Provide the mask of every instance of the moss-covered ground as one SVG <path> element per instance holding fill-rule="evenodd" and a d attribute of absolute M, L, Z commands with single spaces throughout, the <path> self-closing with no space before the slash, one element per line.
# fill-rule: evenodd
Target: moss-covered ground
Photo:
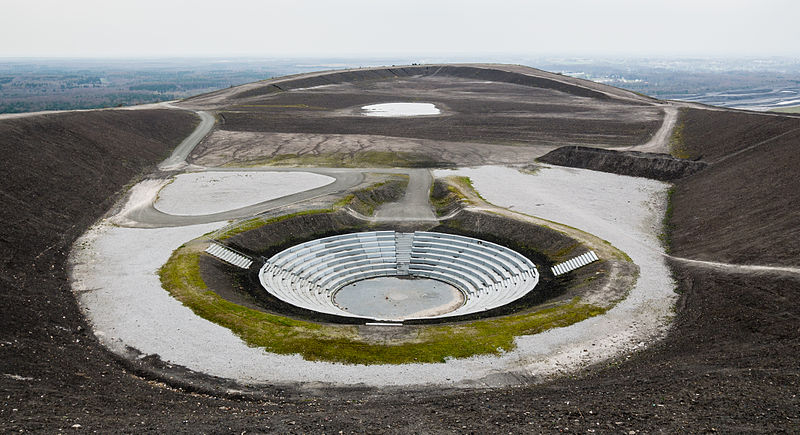
<path fill-rule="evenodd" d="M 238 305 L 225 300 L 209 289 L 201 278 L 198 259 L 203 246 L 200 242 L 178 248 L 159 272 L 162 284 L 167 291 L 199 316 L 230 329 L 250 345 L 263 348 L 267 351 L 280 354 L 300 354 L 305 360 L 366 364 L 440 363 L 452 358 L 464 358 L 477 355 L 496 355 L 513 350 L 516 336 L 534 334 L 558 327 L 563 327 L 604 313 L 608 308 L 585 304 L 576 298 L 557 306 L 533 312 L 451 325 L 414 326 L 412 337 L 394 342 L 375 342 L 361 336 L 356 326 L 319 324 L 267 313 Z"/>

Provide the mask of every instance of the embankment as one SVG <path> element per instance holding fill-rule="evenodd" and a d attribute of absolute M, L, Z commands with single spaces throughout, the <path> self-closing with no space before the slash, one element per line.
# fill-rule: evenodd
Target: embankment
<path fill-rule="evenodd" d="M 568 146 L 556 149 L 539 158 L 540 162 L 562 166 L 587 169 L 623 175 L 648 178 L 664 181 L 672 181 L 699 172 L 707 166 L 705 162 L 680 159 L 665 154 L 630 151 L 619 151 L 578 146 Z"/>

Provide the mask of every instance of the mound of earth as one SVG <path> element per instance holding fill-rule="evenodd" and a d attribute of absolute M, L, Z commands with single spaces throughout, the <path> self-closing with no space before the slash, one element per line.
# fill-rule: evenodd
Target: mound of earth
<path fill-rule="evenodd" d="M 70 244 L 107 210 L 113 200 L 132 179 L 155 164 L 191 130 L 196 118 L 180 111 L 80 112 L 1 121 L 3 218 L 0 320 L 0 389 L 0 427 L 4 431 L 66 431 L 72 428 L 102 432 L 158 431 L 163 432 L 445 432 L 593 431 L 624 432 L 790 432 L 800 426 L 800 401 L 796 398 L 800 378 L 797 292 L 800 282 L 795 273 L 733 271 L 672 263 L 681 296 L 672 332 L 656 345 L 573 378 L 565 378 L 522 388 L 486 390 L 381 390 L 279 389 L 263 386 L 258 400 L 237 399 L 235 386 L 216 379 L 203 379 L 232 395 L 198 394 L 192 385 L 162 383 L 182 368 L 159 363 L 157 356 L 145 356 L 136 364 L 116 359 L 95 341 L 76 306 L 65 268 Z M 724 261 L 747 261 L 796 265 L 799 190 L 793 185 L 798 165 L 797 119 L 724 111 L 689 110 L 683 115 L 685 144 L 692 155 L 711 163 L 707 169 L 677 181 L 673 196 L 671 244 L 673 254 Z M 227 94 L 222 92 L 196 100 L 203 103 Z"/>
<path fill-rule="evenodd" d="M 665 154 L 630 151 L 621 151 L 575 146 L 561 147 L 538 158 L 540 162 L 563 166 L 581 168 L 630 176 L 650 178 L 665 181 L 675 180 L 700 171 L 706 167 L 706 163 L 676 158 Z"/>
<path fill-rule="evenodd" d="M 691 158 L 702 158 L 710 164 L 701 172 L 676 181 L 672 201 L 670 244 L 673 255 L 705 260 L 743 264 L 800 266 L 800 212 L 800 189 L 797 185 L 797 174 L 800 167 L 800 119 L 757 114 L 689 109 L 681 115 L 686 151 Z"/>
<path fill-rule="evenodd" d="M 192 154 L 191 159 L 196 164 L 244 164 L 342 166 L 404 166 L 431 167 L 513 163 L 523 157 L 534 158 L 548 151 L 553 145 L 588 144 L 595 146 L 631 146 L 646 142 L 662 124 L 663 112 L 652 99 L 606 86 L 548 73 L 532 68 L 488 65 L 462 66 L 435 65 L 403 68 L 373 68 L 290 77 L 242 86 L 186 100 L 181 106 L 218 112 L 220 122 L 217 128 Z M 361 108 L 378 103 L 421 102 L 435 105 L 442 113 L 431 117 L 366 117 Z"/>

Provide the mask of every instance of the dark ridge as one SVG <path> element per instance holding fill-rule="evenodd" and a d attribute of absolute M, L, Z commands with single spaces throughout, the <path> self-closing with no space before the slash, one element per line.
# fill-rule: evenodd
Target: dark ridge
<path fill-rule="evenodd" d="M 446 75 L 457 77 L 502 82 L 532 87 L 552 89 L 576 96 L 606 100 L 610 98 L 607 94 L 583 87 L 578 86 L 541 77 L 537 77 L 518 73 L 493 69 L 471 67 L 455 66 L 444 66 L 437 75 Z"/>
<path fill-rule="evenodd" d="M 775 116 L 733 111 L 727 111 L 692 109 L 683 109 L 680 116 L 679 124 L 683 124 L 683 133 L 686 151 L 691 159 L 702 159 L 712 164 L 718 160 L 755 144 L 772 139 L 791 130 L 800 128 L 800 119 L 786 116 Z"/>
<path fill-rule="evenodd" d="M 525 86 L 551 89 L 577 96 L 605 100 L 610 98 L 607 94 L 583 87 L 546 78 L 495 69 L 466 66 L 413 66 L 400 68 L 367 69 L 352 71 L 334 71 L 320 75 L 286 80 L 280 82 L 280 88 L 287 90 L 317 86 L 324 84 L 336 84 L 369 80 L 391 79 L 393 76 L 404 77 L 420 76 L 424 77 L 433 75 L 502 82 Z M 244 99 L 256 96 L 261 96 L 279 92 L 276 85 L 268 85 L 236 94 L 233 99 Z"/>
<path fill-rule="evenodd" d="M 558 148 L 538 158 L 540 162 L 562 166 L 587 169 L 629 176 L 649 178 L 664 181 L 675 180 L 699 172 L 707 166 L 705 162 L 680 159 L 666 154 L 640 152 L 634 151 L 619 151 L 578 146 L 567 146 Z"/>
<path fill-rule="evenodd" d="M 711 164 L 703 171 L 676 181 L 671 201 L 670 234 L 670 248 L 673 255 L 704 260 L 744 264 L 800 266 L 800 189 L 797 177 L 800 165 L 800 119 L 714 111 L 690 110 L 683 114 L 685 147 L 690 156 L 704 156 Z"/>

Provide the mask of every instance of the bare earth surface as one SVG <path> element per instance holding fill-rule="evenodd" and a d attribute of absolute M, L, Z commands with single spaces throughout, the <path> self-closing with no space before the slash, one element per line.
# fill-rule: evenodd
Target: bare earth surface
<path fill-rule="evenodd" d="M 435 167 L 516 163 L 537 157 L 558 146 L 576 144 L 609 147 L 634 146 L 647 143 L 653 147 L 660 146 L 671 129 L 675 108 L 663 109 L 654 100 L 605 86 L 586 83 L 536 70 L 506 66 L 496 71 L 483 64 L 466 67 L 444 67 L 377 70 L 366 69 L 347 73 L 311 76 L 296 83 L 281 80 L 243 87 L 181 102 L 185 108 L 217 110 L 220 124 L 191 156 L 189 161 L 202 165 L 236 164 L 323 165 L 330 159 L 349 165 L 360 158 L 392 165 Z M 362 106 L 422 102 L 435 105 L 442 114 L 416 117 L 365 117 Z"/>
<path fill-rule="evenodd" d="M 106 350 L 83 317 L 71 291 L 66 261 L 73 242 L 107 211 L 133 179 L 148 174 L 191 132 L 198 120 L 188 112 L 157 110 L 73 112 L 0 119 L 2 216 L 0 262 L 0 432 L 78 432 L 351 433 L 554 432 L 665 433 L 705 432 L 792 433 L 799 427 L 800 344 L 797 264 L 797 191 L 794 184 L 798 142 L 795 119 L 699 107 L 679 116 L 689 154 L 713 164 L 710 168 L 676 183 L 671 220 L 671 254 L 695 261 L 667 260 L 678 289 L 673 325 L 663 339 L 633 353 L 542 384 L 490 389 L 370 388 L 338 389 L 264 385 L 255 398 L 242 399 L 234 385 L 158 361 L 156 355 L 135 355 L 122 359 Z M 611 98 L 639 105 L 654 101 L 625 91 L 523 67 L 482 65 L 477 72 L 452 71 L 442 66 L 389 69 L 392 77 L 453 73 L 475 83 L 496 80 L 503 73 L 518 71 L 533 79 L 550 79 L 546 93 L 563 92 L 575 101 Z M 264 88 L 291 87 L 289 77 L 223 90 L 179 103 L 186 108 L 235 111 L 230 101 L 266 105 Z M 651 119 L 649 131 L 631 135 L 625 146 L 646 143 L 662 123 L 656 107 L 645 107 L 640 116 Z M 537 141 L 561 137 L 569 143 L 580 135 L 562 135 L 556 122 L 550 134 L 526 132 Z M 310 75 L 297 89 L 338 83 L 322 73 Z M 598 135 L 596 141 L 604 146 L 627 135 L 617 126 L 607 126 L 611 139 Z M 382 131 L 368 131 L 367 136 L 394 136 L 401 126 L 379 125 Z M 357 80 L 379 76 L 379 70 L 341 72 Z M 488 131 L 475 130 L 464 142 L 485 143 Z M 461 142 L 456 133 L 426 140 Z M 551 117 L 556 109 L 541 107 L 534 110 Z M 288 105 L 293 99 L 288 91 L 279 104 Z M 353 116 L 348 102 L 339 115 Z M 503 380 L 517 384 L 528 380 L 510 377 Z M 584 134 L 591 124 L 575 123 Z M 608 228 L 608 214 L 597 225 Z M 87 288 L 87 297 L 104 291 Z M 153 309 L 135 304 L 130 311 Z M 500 140 L 521 137 L 514 131 Z M 477 185 L 485 193 L 492 182 Z M 152 328 L 133 323 L 130 328 Z"/>
<path fill-rule="evenodd" d="M 457 165 L 511 164 L 521 161 L 531 161 L 553 149 L 553 146 L 545 145 L 516 146 L 474 142 L 457 142 L 357 134 L 348 135 L 338 134 L 281 133 L 216 130 L 197 148 L 190 158 L 193 163 L 205 166 L 218 166 L 231 162 L 247 164 L 261 164 L 266 163 L 281 164 L 282 160 L 272 160 L 282 156 L 291 155 L 308 156 L 322 158 L 329 155 L 339 153 L 349 156 L 370 151 L 420 155 L 425 157 L 423 161 L 430 165 L 452 166 Z"/>

